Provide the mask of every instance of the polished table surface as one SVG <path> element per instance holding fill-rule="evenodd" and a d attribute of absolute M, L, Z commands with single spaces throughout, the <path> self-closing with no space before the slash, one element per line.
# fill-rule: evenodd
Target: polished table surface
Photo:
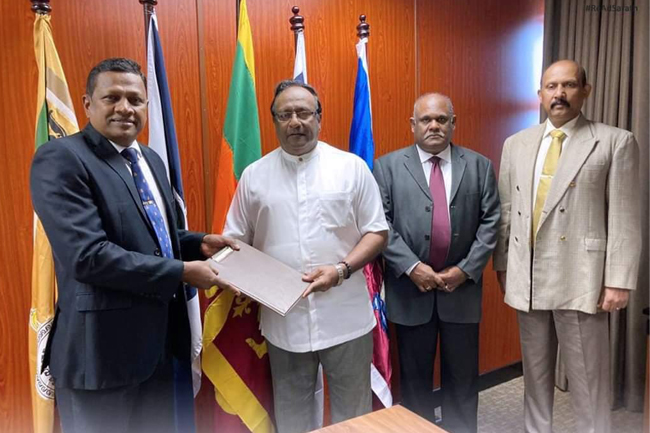
<path fill-rule="evenodd" d="M 411 432 L 416 433 L 444 433 L 444 430 L 405 408 L 401 406 L 397 405 L 390 408 L 384 409 L 339 423 L 315 431 L 312 433 L 407 433 Z"/>

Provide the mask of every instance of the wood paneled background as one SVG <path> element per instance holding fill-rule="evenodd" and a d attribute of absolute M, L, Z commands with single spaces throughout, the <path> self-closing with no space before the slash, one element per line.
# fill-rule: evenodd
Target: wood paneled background
<path fill-rule="evenodd" d="M 532 20 L 541 20 L 544 0 L 469 0 L 462 2 L 445 0 L 248 0 L 255 52 L 258 99 L 264 154 L 277 147 L 269 111 L 274 85 L 293 73 L 293 35 L 290 29 L 291 6 L 298 4 L 305 19 L 308 79 L 319 91 L 324 108 L 322 139 L 340 148 L 347 149 L 356 66 L 356 27 L 360 13 L 366 14 L 372 29 L 368 49 L 373 108 L 374 135 L 377 157 L 411 143 L 412 137 L 408 121 L 416 95 L 426 91 L 439 91 L 452 96 L 458 118 L 455 141 L 489 156 L 498 168 L 502 142 L 508 135 L 528 125 L 518 125 L 511 119 L 527 107 L 510 103 L 513 92 L 523 89 L 516 73 L 519 56 L 504 39 Z M 0 54 L 0 124 L 3 136 L 0 148 L 0 305 L 0 432 L 32 432 L 27 353 L 27 334 L 30 288 L 33 214 L 29 198 L 28 173 L 33 153 L 37 72 L 33 48 L 33 14 L 28 0 L 17 1 L 1 0 L 0 5 L 0 37 L 4 45 Z M 159 0 L 157 11 L 176 121 L 191 229 L 208 230 L 211 219 L 214 167 L 224 119 L 236 38 L 236 0 Z M 143 65 L 145 54 L 142 8 L 137 0 L 51 0 L 54 38 L 68 81 L 80 125 L 85 123 L 81 102 L 87 71 L 101 59 L 112 56 L 131 57 Z M 504 306 L 492 270 L 485 274 L 484 317 L 481 327 L 481 373 L 519 361 L 520 357 L 514 311 Z M 213 403 L 208 398 L 201 401 L 200 408 Z M 524 45 L 520 54 L 533 49 Z"/>

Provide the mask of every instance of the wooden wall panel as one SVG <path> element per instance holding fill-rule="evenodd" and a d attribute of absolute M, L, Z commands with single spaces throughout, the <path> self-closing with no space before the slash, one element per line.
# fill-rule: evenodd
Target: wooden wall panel
<path fill-rule="evenodd" d="M 454 141 L 488 156 L 498 168 L 503 140 L 518 130 L 531 125 L 522 125 L 513 120 L 521 111 L 531 108 L 525 103 L 513 103 L 513 95 L 529 87 L 517 73 L 519 63 L 523 54 L 532 52 L 533 45 L 524 46 L 522 51 L 513 52 L 510 41 L 526 24 L 539 19 L 543 12 L 543 0 L 527 0 L 516 3 L 493 0 L 475 0 L 463 2 L 416 0 L 417 9 L 418 71 L 419 92 L 436 91 L 449 95 L 452 99 L 457 117 L 457 125 Z M 484 276 L 483 319 L 481 325 L 480 350 L 480 372 L 486 372 L 521 360 L 515 311 L 505 305 L 490 263 Z M 533 108 L 538 107 L 532 92 Z"/>
<path fill-rule="evenodd" d="M 294 41 L 289 22 L 292 6 L 298 2 L 307 27 L 305 31 L 309 80 L 320 93 L 324 109 L 322 139 L 347 150 L 352 111 L 354 82 L 356 74 L 356 27 L 360 13 L 366 14 L 372 29 L 368 49 L 377 157 L 413 142 L 408 122 L 415 97 L 425 90 L 441 90 L 453 97 L 459 118 L 456 140 L 487 155 L 498 165 L 502 140 L 516 129 L 511 117 L 531 107 L 512 102 L 508 95 L 519 84 L 510 66 L 518 52 L 510 52 L 504 38 L 528 19 L 542 13 L 543 0 L 527 0 L 523 2 L 416 0 L 248 0 L 256 60 L 257 90 L 264 154 L 277 147 L 269 109 L 275 83 L 292 75 L 294 56 Z M 0 149 L 0 172 L 3 187 L 0 191 L 0 279 L 3 301 L 0 305 L 0 431 L 31 432 L 26 340 L 30 290 L 32 213 L 28 189 L 28 169 L 34 149 L 33 145 L 37 72 L 33 52 L 33 17 L 28 1 L 0 3 L 0 33 L 5 47 L 0 54 L 2 103 L 0 114 L 3 137 Z M 157 8 L 160 30 L 176 119 L 191 229 L 207 230 L 211 214 L 215 160 L 222 132 L 236 39 L 236 0 L 161 0 Z M 86 124 L 81 104 L 87 71 L 100 60 L 110 56 L 129 56 L 144 65 L 144 29 L 141 4 L 136 0 L 87 0 L 80 2 L 52 0 L 54 37 L 68 80 L 80 124 Z M 481 345 L 481 371 L 487 371 L 520 359 L 513 311 L 503 306 L 493 273 L 487 271 Z M 140 139 L 147 141 L 146 130 Z"/>

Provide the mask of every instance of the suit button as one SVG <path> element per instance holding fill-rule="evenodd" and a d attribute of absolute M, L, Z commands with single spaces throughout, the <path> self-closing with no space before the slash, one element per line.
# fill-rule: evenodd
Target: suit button
<path fill-rule="evenodd" d="M 161 256 L 161 251 L 158 249 L 157 248 L 154 252 L 154 255 L 157 256 Z"/>
<path fill-rule="evenodd" d="M 430 235 L 426 235 L 424 236 L 425 240 L 430 240 Z"/>
<path fill-rule="evenodd" d="M 518 191 L 520 191 L 520 189 L 518 185 L 516 187 L 517 192 Z"/>
<path fill-rule="evenodd" d="M 562 241 L 566 241 L 566 236 L 562 235 L 561 237 L 560 235 L 560 240 Z"/>
<path fill-rule="evenodd" d="M 560 207 L 559 211 L 562 213 L 566 212 L 565 211 L 565 208 L 561 207 Z"/>
<path fill-rule="evenodd" d="M 521 216 L 521 212 L 519 211 L 517 212 L 519 216 Z"/>
<path fill-rule="evenodd" d="M 451 210 L 452 208 L 452 210 L 456 208 L 456 206 L 455 205 L 451 205 L 450 208 Z"/>
<path fill-rule="evenodd" d="M 576 182 L 572 181 L 571 183 L 570 181 L 569 187 L 574 187 L 576 186 Z"/>
<path fill-rule="evenodd" d="M 431 212 L 431 206 L 426 206 L 425 209 L 426 212 Z"/>
<path fill-rule="evenodd" d="M 518 242 L 518 238 L 516 235 L 514 238 L 516 242 Z"/>

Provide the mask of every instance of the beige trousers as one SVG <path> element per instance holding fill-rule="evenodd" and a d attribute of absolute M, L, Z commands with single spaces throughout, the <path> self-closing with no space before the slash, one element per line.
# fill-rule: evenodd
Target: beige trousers
<path fill-rule="evenodd" d="M 611 431 L 611 416 L 609 370 L 609 337 L 607 313 L 588 314 L 570 310 L 538 310 L 528 312 L 518 311 L 518 317 L 522 354 L 525 390 L 524 401 L 524 415 L 525 431 L 531 433 L 552 433 L 552 424 L 555 372 L 558 343 L 561 350 L 567 373 L 572 404 L 575 412 L 577 433 L 607 433 Z"/>

